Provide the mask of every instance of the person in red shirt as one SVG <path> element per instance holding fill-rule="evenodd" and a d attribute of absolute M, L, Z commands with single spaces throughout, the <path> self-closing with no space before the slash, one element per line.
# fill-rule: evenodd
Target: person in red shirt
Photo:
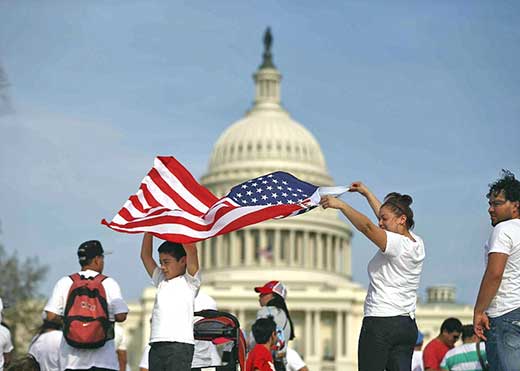
<path fill-rule="evenodd" d="M 275 371 L 271 350 L 277 340 L 276 329 L 276 325 L 272 316 L 258 319 L 253 325 L 252 330 L 256 345 L 249 353 L 247 357 L 246 366 L 246 371 Z"/>
<path fill-rule="evenodd" d="M 451 349 L 452 349 L 459 338 L 462 330 L 462 323 L 456 318 L 448 318 L 442 323 L 440 333 L 437 337 L 430 341 L 424 349 L 423 354 L 424 371 L 436 371 L 440 370 L 440 365 L 446 353 Z"/>

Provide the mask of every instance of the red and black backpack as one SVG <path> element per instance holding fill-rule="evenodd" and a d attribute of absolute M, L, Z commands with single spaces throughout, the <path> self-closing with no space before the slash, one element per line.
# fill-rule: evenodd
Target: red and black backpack
<path fill-rule="evenodd" d="M 113 338 L 113 325 L 109 320 L 107 299 L 105 290 L 101 282 L 108 277 L 101 274 L 87 278 L 77 273 L 69 276 L 73 282 L 70 288 L 64 313 L 64 321 L 63 334 L 68 344 L 73 347 L 90 349 L 102 347 L 108 339 Z"/>

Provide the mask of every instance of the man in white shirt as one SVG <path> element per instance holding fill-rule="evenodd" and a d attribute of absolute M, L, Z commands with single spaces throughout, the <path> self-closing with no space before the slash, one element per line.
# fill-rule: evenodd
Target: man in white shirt
<path fill-rule="evenodd" d="M 98 348 L 88 349 L 81 349 L 70 346 L 63 337 L 60 346 L 59 364 L 60 370 L 118 371 L 119 367 L 113 338 L 106 341 L 104 345 Z M 81 244 L 78 249 L 78 257 L 81 268 L 79 275 L 86 278 L 92 278 L 103 272 L 104 266 L 104 251 L 100 241 L 92 240 Z M 112 323 L 125 321 L 128 313 L 128 307 L 122 296 L 118 283 L 112 277 L 108 277 L 102 281 L 106 294 L 109 319 Z M 70 276 L 64 276 L 56 283 L 52 295 L 44 308 L 47 320 L 53 321 L 64 315 L 69 292 L 73 282 Z"/>
<path fill-rule="evenodd" d="M 491 185 L 487 197 L 489 201 L 489 213 L 493 230 L 490 237 L 485 246 L 487 266 L 483 277 L 475 306 L 473 323 L 475 332 L 481 339 L 486 340 L 487 355 L 491 370 L 518 370 L 520 363 L 520 353 L 517 348 L 520 343 L 520 197 L 520 183 L 510 171 L 503 170 L 503 176 Z"/>

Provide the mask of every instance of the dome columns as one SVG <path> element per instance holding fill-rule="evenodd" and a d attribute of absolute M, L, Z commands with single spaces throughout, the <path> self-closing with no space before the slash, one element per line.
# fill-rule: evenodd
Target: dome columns
<path fill-rule="evenodd" d="M 274 228 L 270 226 L 265 228 L 250 227 L 208 240 L 203 241 L 200 245 L 200 254 L 201 266 L 204 270 L 223 269 L 242 267 L 284 267 L 325 271 L 350 277 L 350 247 L 349 237 L 324 231 L 298 230 L 284 227 Z"/>

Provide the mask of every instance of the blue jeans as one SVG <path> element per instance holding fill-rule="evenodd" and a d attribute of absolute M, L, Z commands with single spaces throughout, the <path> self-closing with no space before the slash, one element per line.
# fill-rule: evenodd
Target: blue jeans
<path fill-rule="evenodd" d="M 516 371 L 520 370 L 520 308 L 518 308 L 501 316 L 493 318 L 490 317 L 490 330 L 484 333 L 487 338 L 486 345 L 486 353 L 490 368 L 490 371 Z"/>

